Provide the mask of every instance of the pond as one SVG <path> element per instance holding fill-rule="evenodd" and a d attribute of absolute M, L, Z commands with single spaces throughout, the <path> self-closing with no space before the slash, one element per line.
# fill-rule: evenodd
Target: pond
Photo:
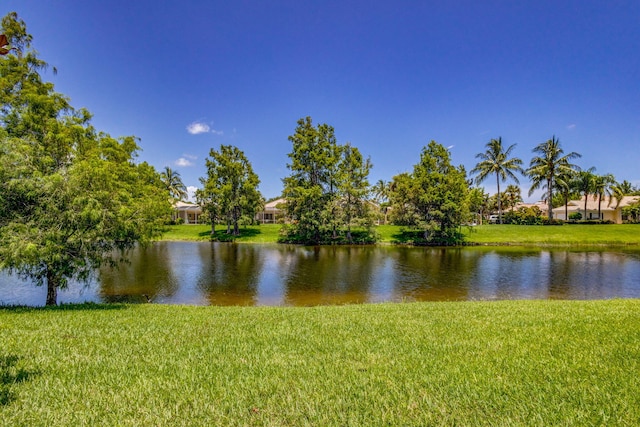
<path fill-rule="evenodd" d="M 502 247 L 428 248 L 384 246 L 346 247 L 303 247 L 297 246 L 178 242 L 160 242 L 144 249 L 138 248 L 130 253 L 130 262 L 115 269 L 102 269 L 89 284 L 72 283 L 59 293 L 58 302 L 146 302 L 146 294 L 156 303 L 171 304 L 270 306 L 307 306 L 333 304 L 370 303 L 389 301 L 445 301 L 523 299 L 585 299 L 640 298 L 640 249 L 600 250 L 581 250 Z M 0 272 L 0 304 L 44 305 L 47 290 Z"/>

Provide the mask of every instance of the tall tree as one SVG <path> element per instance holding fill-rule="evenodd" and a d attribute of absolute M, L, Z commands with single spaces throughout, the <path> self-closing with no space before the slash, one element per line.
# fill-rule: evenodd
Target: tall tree
<path fill-rule="evenodd" d="M 475 217 L 471 219 L 475 222 L 476 220 L 475 215 L 481 220 L 478 223 L 482 225 L 485 212 L 487 212 L 488 208 L 489 200 L 489 195 L 485 192 L 483 188 L 479 187 L 475 187 L 470 189 L 469 196 L 469 211 Z"/>
<path fill-rule="evenodd" d="M 587 219 L 586 216 L 588 199 L 591 194 L 595 191 L 595 180 L 596 176 L 594 173 L 595 169 L 596 168 L 592 167 L 586 170 L 582 170 L 577 172 L 573 182 L 573 188 L 581 194 L 584 198 L 584 213 L 585 217 L 582 219 Z"/>
<path fill-rule="evenodd" d="M 463 166 L 456 167 L 452 165 L 449 151 L 444 146 L 432 140 L 422 151 L 419 163 L 414 166 L 413 177 L 413 201 L 420 223 L 424 230 L 424 239 L 430 241 L 436 240 L 443 243 L 457 240 L 454 235 L 454 230 L 463 223 L 468 213 L 468 194 L 469 188 L 465 171 Z"/>
<path fill-rule="evenodd" d="M 290 162 L 287 166 L 291 173 L 283 179 L 284 186 L 283 195 L 287 202 L 287 213 L 294 221 L 290 234 L 302 242 L 319 244 L 322 240 L 325 233 L 334 230 L 335 204 L 337 185 L 337 172 L 336 167 L 340 159 L 340 149 L 334 135 L 334 130 L 331 126 L 324 124 L 314 126 L 311 117 L 298 120 L 294 134 L 288 137 L 292 145 L 292 152 L 288 154 Z"/>
<path fill-rule="evenodd" d="M 504 182 L 509 178 L 519 184 L 518 178 L 513 172 L 523 172 L 522 167 L 522 160 L 516 157 L 511 157 L 511 153 L 517 144 L 512 144 L 506 150 L 503 148 L 501 136 L 497 139 L 491 139 L 486 145 L 486 151 L 482 153 L 477 153 L 476 158 L 481 159 L 471 171 L 472 174 L 476 174 L 475 183 L 479 184 L 485 180 L 490 176 L 495 175 L 496 179 L 497 189 L 499 221 L 502 225 L 502 214 L 500 190 L 500 181 Z"/>
<path fill-rule="evenodd" d="M 176 171 L 172 170 L 169 166 L 165 166 L 164 170 L 160 174 L 162 182 L 166 190 L 169 194 L 169 197 L 177 201 L 186 199 L 187 195 L 188 195 L 186 187 L 182 181 L 180 174 Z"/>
<path fill-rule="evenodd" d="M 529 195 L 532 195 L 535 190 L 541 188 L 546 189 L 547 193 L 546 199 L 548 206 L 548 218 L 553 219 L 552 204 L 555 180 L 559 177 L 579 168 L 569 161 L 582 156 L 578 153 L 572 152 L 565 155 L 559 140 L 554 137 L 540 144 L 533 149 L 535 156 L 531 159 L 529 168 L 527 169 L 526 173 L 532 181 L 532 185 L 529 191 Z"/>
<path fill-rule="evenodd" d="M 241 150 L 231 145 L 221 145 L 219 151 L 211 149 L 209 156 L 206 160 L 207 177 L 200 180 L 204 187 L 197 193 L 200 201 L 212 220 L 212 234 L 215 234 L 215 221 L 222 216 L 227 220 L 227 233 L 239 236 L 239 221 L 244 216 L 253 217 L 262 203 L 262 197 L 258 189 L 259 179 L 253 170 L 252 165 Z"/>
<path fill-rule="evenodd" d="M 27 33 L 26 25 L 14 12 L 2 18 L 2 30 L 14 49 L 0 60 L 0 178 L 0 267 L 47 287 L 46 305 L 57 305 L 57 292 L 72 279 L 85 280 L 101 265 L 114 263 L 119 259 L 113 251 L 130 249 L 138 242 L 146 242 L 160 234 L 163 218 L 170 213 L 169 203 L 162 189 L 159 174 L 146 163 L 138 164 L 134 162 L 138 148 L 135 137 L 115 139 L 94 129 L 90 123 L 91 115 L 85 110 L 74 110 L 64 95 L 55 92 L 53 84 L 43 81 L 40 72 L 48 67 L 31 48 L 32 37 Z"/>
<path fill-rule="evenodd" d="M 418 224 L 418 217 L 415 208 L 414 200 L 415 195 L 413 183 L 413 178 L 411 174 L 404 172 L 393 177 L 389 185 L 389 198 L 391 210 L 391 222 L 397 225 L 414 226 Z"/>
<path fill-rule="evenodd" d="M 555 181 L 556 193 L 562 198 L 562 202 L 564 206 L 565 210 L 565 216 L 564 214 L 565 221 L 568 220 L 568 203 L 571 195 L 574 189 L 574 183 L 577 176 L 577 171 L 570 169 L 565 169 L 562 173 L 558 174 L 558 175 Z"/>
<path fill-rule="evenodd" d="M 347 228 L 346 238 L 349 243 L 353 243 L 351 231 L 351 227 L 355 218 L 361 218 L 366 217 L 367 206 L 366 202 L 369 191 L 368 175 L 372 165 L 370 159 L 364 159 L 359 150 L 347 143 L 342 151 L 342 156 L 340 164 L 340 171 L 339 188 L 343 221 Z"/>
<path fill-rule="evenodd" d="M 611 199 L 614 194 L 613 190 L 616 183 L 615 178 L 612 174 L 607 174 L 603 175 L 596 175 L 594 182 L 594 197 L 597 197 L 598 203 L 598 219 L 602 219 L 601 212 L 601 205 L 603 197 L 609 197 L 609 206 L 611 203 Z"/>

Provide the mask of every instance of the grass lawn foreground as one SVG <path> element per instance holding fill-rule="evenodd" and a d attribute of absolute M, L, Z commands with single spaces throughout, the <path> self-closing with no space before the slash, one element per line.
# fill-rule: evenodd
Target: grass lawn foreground
<path fill-rule="evenodd" d="M 612 300 L 608 301 L 526 301 L 384 304 L 304 308 L 235 308 L 146 305 L 80 305 L 46 309 L 0 308 L 0 425 L 15 426 L 102 425 L 219 425 L 290 426 L 442 425 L 640 425 L 640 300 Z"/>

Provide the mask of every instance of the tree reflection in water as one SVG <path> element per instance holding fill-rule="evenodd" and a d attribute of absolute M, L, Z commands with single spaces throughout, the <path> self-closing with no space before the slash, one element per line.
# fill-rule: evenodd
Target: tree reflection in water
<path fill-rule="evenodd" d="M 70 283 L 70 289 L 61 292 L 60 299 L 65 302 L 101 301 L 145 302 L 144 293 L 156 303 L 218 305 L 281 305 L 304 306 L 324 304 L 343 304 L 388 301 L 428 301 L 523 299 L 575 299 L 640 298 L 640 249 L 610 250 L 578 250 L 502 247 L 426 248 L 383 246 L 349 246 L 307 247 L 284 245 L 258 245 L 223 243 L 160 242 L 145 248 L 137 248 L 129 254 L 130 263 L 116 269 L 102 268 L 98 278 L 87 289 L 76 283 Z M 38 305 L 44 300 L 38 287 L 0 272 L 0 303 Z"/>
<path fill-rule="evenodd" d="M 214 305 L 256 305 L 260 275 L 264 261 L 264 254 L 257 246 L 228 243 L 212 243 L 208 245 L 200 245 L 198 253 L 201 261 L 200 273 L 197 279 L 197 286 L 203 293 L 209 304 Z"/>

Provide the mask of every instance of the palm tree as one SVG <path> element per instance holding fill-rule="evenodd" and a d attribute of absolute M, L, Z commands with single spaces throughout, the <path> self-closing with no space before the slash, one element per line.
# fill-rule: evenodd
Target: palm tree
<path fill-rule="evenodd" d="M 180 174 L 176 171 L 172 170 L 169 166 L 165 166 L 164 171 L 160 173 L 161 180 L 165 188 L 168 192 L 170 197 L 175 200 L 182 200 L 187 197 L 188 193 L 186 188 L 181 179 Z"/>
<path fill-rule="evenodd" d="M 611 197 L 608 206 L 610 206 L 615 198 L 616 201 L 615 208 L 617 209 L 620 204 L 622 200 L 625 196 L 631 195 L 637 191 L 629 181 L 625 180 L 620 183 L 614 183 L 611 187 Z"/>
<path fill-rule="evenodd" d="M 565 213 L 564 217 L 565 221 L 569 219 L 568 216 L 568 205 L 569 199 L 573 191 L 577 172 L 573 170 L 568 170 L 556 177 L 555 186 L 557 191 L 562 197 L 563 202 L 565 209 Z"/>
<path fill-rule="evenodd" d="M 616 185 L 616 189 L 617 187 L 622 195 L 633 195 L 631 194 L 638 191 L 638 189 L 637 188 L 633 186 L 633 184 L 626 180 L 623 180 L 622 182 Z"/>
<path fill-rule="evenodd" d="M 388 199 L 389 191 L 389 185 L 385 180 L 380 179 L 372 186 L 372 191 L 374 198 L 378 203 L 382 203 Z"/>
<path fill-rule="evenodd" d="M 523 201 L 521 194 L 521 190 L 519 186 L 511 184 L 506 187 L 504 194 L 506 204 L 510 207 L 512 212 L 514 211 L 515 205 Z"/>
<path fill-rule="evenodd" d="M 495 174 L 497 185 L 497 200 L 499 219 L 499 223 L 502 224 L 502 212 L 500 194 L 500 181 L 506 181 L 507 178 L 511 178 L 517 183 L 519 183 L 518 179 L 513 172 L 518 172 L 523 173 L 521 166 L 523 161 L 516 157 L 510 157 L 512 151 L 517 144 L 513 144 L 505 150 L 503 149 L 501 137 L 497 139 L 491 139 L 486 145 L 486 151 L 482 153 L 478 153 L 475 157 L 481 160 L 470 173 L 477 174 L 475 180 L 476 184 L 479 184 L 491 175 Z"/>
<path fill-rule="evenodd" d="M 376 182 L 372 188 L 372 192 L 375 200 L 379 205 L 381 209 L 384 214 L 384 223 L 387 224 L 387 215 L 389 203 L 388 201 L 390 192 L 390 188 L 391 184 L 381 179 Z"/>
<path fill-rule="evenodd" d="M 531 159 L 529 168 L 527 169 L 526 173 L 532 181 L 532 185 L 529 191 L 530 197 L 536 189 L 543 188 L 547 190 L 548 218 L 552 219 L 553 215 L 552 208 L 553 210 L 552 201 L 555 182 L 558 177 L 569 173 L 573 170 L 578 170 L 577 166 L 570 163 L 570 160 L 581 157 L 581 155 L 575 152 L 564 155 L 564 151 L 560 145 L 560 141 L 553 136 L 551 139 L 536 146 L 532 151 L 540 155 Z"/>
<path fill-rule="evenodd" d="M 607 174 L 603 175 L 596 175 L 594 183 L 594 200 L 597 196 L 598 202 L 598 220 L 602 219 L 601 216 L 601 204 L 603 196 L 609 196 L 609 206 L 611 203 L 611 198 L 613 194 L 613 188 L 616 183 L 614 176 L 611 174 Z"/>
<path fill-rule="evenodd" d="M 573 183 L 574 189 L 584 196 L 584 219 L 586 219 L 587 206 L 588 196 L 594 192 L 595 183 L 595 179 L 596 175 L 594 173 L 595 169 L 596 168 L 592 167 L 586 170 L 578 172 L 575 179 Z"/>

